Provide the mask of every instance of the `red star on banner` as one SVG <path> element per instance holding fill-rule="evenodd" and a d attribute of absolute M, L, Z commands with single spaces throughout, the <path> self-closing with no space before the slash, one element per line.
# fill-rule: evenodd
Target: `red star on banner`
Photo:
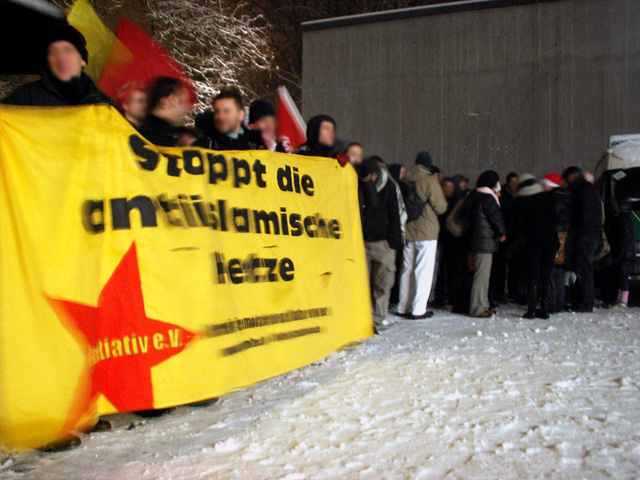
<path fill-rule="evenodd" d="M 81 417 L 94 407 L 98 394 L 103 394 L 120 412 L 153 409 L 154 401 L 151 368 L 181 352 L 197 335 L 176 325 L 148 318 L 145 312 L 136 248 L 134 242 L 100 293 L 97 307 L 47 297 L 58 314 L 61 322 L 75 337 L 82 346 L 87 358 L 87 372 L 79 387 L 76 400 L 61 433 L 65 434 L 77 424 Z"/>

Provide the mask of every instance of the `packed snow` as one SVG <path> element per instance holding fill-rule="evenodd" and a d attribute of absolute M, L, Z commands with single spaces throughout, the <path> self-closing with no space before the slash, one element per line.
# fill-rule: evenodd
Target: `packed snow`
<path fill-rule="evenodd" d="M 81 446 L 71 451 L 52 453 L 35 451 L 20 455 L 0 457 L 0 479 L 81 480 L 198 479 L 416 479 L 632 479 L 640 476 L 640 310 L 598 310 L 595 314 L 555 314 L 550 321 L 520 319 L 522 311 L 511 306 L 490 320 L 477 320 L 438 311 L 433 319 L 421 321 L 399 320 L 381 335 L 334 354 L 323 361 L 223 397 L 218 404 L 205 407 L 181 407 L 160 418 L 144 419 L 130 413 L 113 417 L 113 430 L 85 436 Z"/>

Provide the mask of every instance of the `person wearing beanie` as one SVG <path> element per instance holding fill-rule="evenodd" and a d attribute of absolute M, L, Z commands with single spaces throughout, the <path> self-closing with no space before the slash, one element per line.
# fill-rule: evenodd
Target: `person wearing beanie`
<path fill-rule="evenodd" d="M 294 153 L 300 155 L 321 157 L 336 158 L 337 154 L 335 147 L 336 123 L 332 117 L 324 114 L 320 114 L 311 118 L 307 124 L 307 141 L 298 148 Z"/>
<path fill-rule="evenodd" d="M 422 211 L 419 217 L 407 221 L 405 228 L 406 238 L 402 271 L 400 281 L 399 301 L 397 307 L 397 313 L 409 319 L 427 318 L 433 316 L 433 312 L 426 309 L 433 282 L 437 250 L 437 240 L 439 235 L 440 227 L 438 216 L 446 212 L 447 204 L 439 182 L 429 169 L 433 166 L 432 156 L 428 152 L 424 151 L 417 154 L 415 164 L 406 172 L 405 181 L 411 185 L 419 199 L 423 202 Z"/>
<path fill-rule="evenodd" d="M 569 228 L 567 236 L 567 243 L 572 253 L 569 262 L 574 268 L 578 278 L 577 282 L 579 297 L 573 309 L 577 312 L 589 313 L 593 311 L 595 283 L 594 272 L 594 262 L 595 256 L 602 242 L 602 235 L 604 219 L 603 205 L 599 194 L 594 185 L 588 182 L 580 168 L 576 166 L 568 167 L 562 174 L 571 195 L 571 206 Z"/>
<path fill-rule="evenodd" d="M 358 169 L 360 177 L 360 188 L 363 193 L 360 197 L 361 203 L 361 217 L 366 256 L 369 272 L 370 286 L 374 325 L 378 333 L 385 325 L 388 312 L 390 293 L 395 280 L 396 264 L 396 253 L 402 246 L 402 234 L 396 186 L 391 179 L 386 167 L 382 165 L 380 157 L 369 157 L 362 162 Z"/>
<path fill-rule="evenodd" d="M 277 140 L 277 123 L 276 112 L 273 106 L 265 100 L 257 99 L 250 103 L 248 124 L 250 128 L 261 132 L 263 140 L 267 148 L 272 151 L 276 151 L 282 153 L 286 153 L 283 143 Z"/>
<path fill-rule="evenodd" d="M 41 50 L 40 54 L 42 59 L 41 76 L 39 80 L 23 85 L 3 99 L 2 103 L 14 105 L 35 106 L 69 106 L 91 104 L 112 104 L 112 102 L 83 71 L 89 61 L 85 37 L 71 25 L 60 23 L 51 26 L 44 30 L 41 37 Z"/>
<path fill-rule="evenodd" d="M 560 245 L 554 220 L 555 212 L 552 198 L 550 193 L 545 191 L 543 186 L 532 174 L 522 174 L 518 185 L 514 206 L 515 236 L 523 241 L 526 261 L 527 283 L 527 310 L 523 318 L 532 319 L 536 318 L 549 319 L 553 267 L 556 253 Z M 538 300 L 540 300 L 540 308 L 538 309 Z"/>
<path fill-rule="evenodd" d="M 489 292 L 491 269 L 493 255 L 499 251 L 499 243 L 506 241 L 506 228 L 500 205 L 498 193 L 501 190 L 498 173 L 492 170 L 484 171 L 478 178 L 475 190 L 468 196 L 465 206 L 466 215 L 469 219 L 469 248 L 473 258 L 474 275 L 471 293 L 469 314 L 474 317 L 487 318 L 493 315 L 489 301 Z"/>

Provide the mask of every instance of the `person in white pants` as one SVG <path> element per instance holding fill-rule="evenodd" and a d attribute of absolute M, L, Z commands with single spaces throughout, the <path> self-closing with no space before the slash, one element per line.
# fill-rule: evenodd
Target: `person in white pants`
<path fill-rule="evenodd" d="M 431 156 L 428 152 L 420 152 L 416 158 L 416 164 L 407 171 L 405 181 L 411 184 L 419 198 L 424 202 L 422 213 L 419 217 L 407 223 L 405 229 L 407 241 L 404 250 L 404 257 L 402 273 L 400 279 L 400 293 L 397 311 L 399 315 L 411 319 L 428 318 L 434 314 L 426 309 L 433 281 L 437 249 L 437 239 L 441 228 L 437 216 L 446 212 L 447 208 L 447 203 L 439 182 L 429 169 L 433 164 Z"/>
<path fill-rule="evenodd" d="M 399 312 L 419 318 L 430 316 L 427 312 L 427 305 L 433 282 L 437 248 L 437 240 L 428 240 L 426 241 L 408 241 L 404 248 L 403 267 L 400 282 Z"/>

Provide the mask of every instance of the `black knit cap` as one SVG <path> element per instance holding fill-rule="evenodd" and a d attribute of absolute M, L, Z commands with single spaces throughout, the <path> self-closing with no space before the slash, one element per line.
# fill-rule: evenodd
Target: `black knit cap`
<path fill-rule="evenodd" d="M 581 172 L 582 171 L 579 167 L 575 166 L 570 166 L 564 171 L 562 175 L 565 180 L 566 180 L 573 175 Z"/>
<path fill-rule="evenodd" d="M 492 170 L 487 170 L 481 174 L 478 178 L 476 185 L 478 188 L 485 187 L 493 189 L 499 181 L 499 174 Z"/>
<path fill-rule="evenodd" d="M 88 63 L 88 52 L 86 46 L 86 41 L 82 33 L 72 26 L 64 23 L 59 23 L 51 26 L 44 30 L 42 34 L 42 41 L 43 57 L 46 65 L 47 48 L 54 42 L 63 40 L 72 44 L 77 50 L 85 62 Z"/>
<path fill-rule="evenodd" d="M 252 102 L 249 108 L 249 123 L 253 123 L 259 120 L 264 117 L 269 116 L 275 117 L 276 113 L 274 107 L 268 102 L 264 100 L 258 99 Z"/>
<path fill-rule="evenodd" d="M 431 154 L 427 151 L 422 151 L 417 154 L 416 158 L 415 163 L 424 167 L 429 170 L 432 166 L 433 164 L 433 160 Z"/>

